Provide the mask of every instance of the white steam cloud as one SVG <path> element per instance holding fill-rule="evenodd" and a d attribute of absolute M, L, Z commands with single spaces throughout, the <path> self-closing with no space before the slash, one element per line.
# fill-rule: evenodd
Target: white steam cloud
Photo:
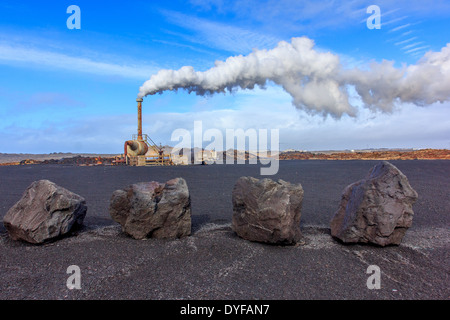
<path fill-rule="evenodd" d="M 196 71 L 190 66 L 185 66 L 178 70 L 161 70 L 142 85 L 138 97 L 143 97 L 169 90 L 185 89 L 200 95 L 231 91 L 238 89 L 252 89 L 256 86 L 264 87 L 268 80 L 279 85 L 292 96 L 292 103 L 298 108 L 313 114 L 317 113 L 340 118 L 344 113 L 355 117 L 357 108 L 349 102 L 349 88 L 353 86 L 366 107 L 390 113 L 397 102 L 407 102 L 419 105 L 427 105 L 438 101 L 442 102 L 450 99 L 450 43 L 439 52 L 429 52 L 415 65 L 394 68 L 393 62 L 387 61 L 371 64 L 369 70 L 354 69 L 344 69 L 338 56 L 328 52 L 320 52 L 314 49 L 314 42 L 306 37 L 292 38 L 291 43 L 282 41 L 272 50 L 255 50 L 247 56 L 242 55 L 230 57 L 225 61 L 216 61 L 215 67 L 203 72 Z"/>

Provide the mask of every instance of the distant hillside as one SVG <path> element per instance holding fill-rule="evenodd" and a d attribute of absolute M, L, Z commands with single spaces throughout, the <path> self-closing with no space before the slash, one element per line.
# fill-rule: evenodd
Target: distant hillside
<path fill-rule="evenodd" d="M 326 160 L 403 160 L 426 159 L 445 159 L 450 160 L 450 150 L 444 149 L 427 149 L 413 150 L 415 149 L 397 150 L 384 149 L 373 151 L 368 150 L 352 151 L 347 151 L 343 152 L 339 151 L 334 152 L 330 151 L 326 152 L 302 152 L 298 151 L 290 152 L 282 152 L 279 157 L 280 160 Z"/>
<path fill-rule="evenodd" d="M 361 150 L 355 151 L 351 150 L 337 151 L 316 151 L 312 152 L 304 151 L 283 151 L 278 154 L 279 160 L 416 160 L 430 160 L 439 159 L 450 160 L 450 150 L 444 149 L 422 149 L 418 150 L 410 149 L 379 149 L 375 150 Z M 120 159 L 121 155 L 111 154 L 93 154 L 63 153 L 41 154 L 10 154 L 0 153 L 0 166 L 5 165 L 35 164 L 39 163 L 44 164 L 61 164 L 84 165 L 96 165 L 117 164 Z M 216 153 L 216 160 L 223 160 L 229 157 L 236 159 L 247 160 L 257 158 L 257 154 L 253 152 L 232 150 L 225 151 Z M 201 149 L 185 149 L 179 153 L 187 155 L 191 150 L 191 160 L 192 162 L 195 154 L 201 153 Z M 205 160 L 211 158 L 211 151 L 205 152 Z M 170 153 L 172 147 L 164 147 L 166 153 Z M 270 154 L 264 157 L 271 157 Z"/>
<path fill-rule="evenodd" d="M 60 153 L 62 152 L 57 153 L 43 154 L 24 154 L 22 153 L 16 154 L 0 153 L 0 164 L 11 163 L 16 163 L 20 162 L 24 160 L 29 160 L 31 159 L 36 161 L 55 160 L 59 160 L 65 158 L 70 158 L 79 156 L 84 157 L 100 157 L 105 158 L 117 156 L 114 154 L 100 154 L 78 153 Z"/>

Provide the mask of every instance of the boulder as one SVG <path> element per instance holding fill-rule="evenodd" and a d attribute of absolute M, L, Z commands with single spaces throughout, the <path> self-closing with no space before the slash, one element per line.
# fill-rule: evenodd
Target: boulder
<path fill-rule="evenodd" d="M 344 189 L 339 208 L 331 221 L 331 234 L 345 243 L 370 243 L 382 246 L 394 244 L 399 245 L 408 228 L 412 225 L 413 215 L 412 206 L 418 198 L 417 192 L 411 187 L 406 176 L 397 168 L 386 160 L 371 168 L 366 178 L 350 185 Z"/>
<path fill-rule="evenodd" d="M 232 194 L 233 209 L 232 226 L 237 235 L 246 240 L 276 244 L 296 244 L 302 237 L 300 230 L 300 221 L 303 196 L 303 187 L 299 184 L 295 185 L 282 180 L 274 181 L 267 178 L 259 180 L 252 177 L 240 177 L 235 185 Z"/>
<path fill-rule="evenodd" d="M 138 183 L 129 186 L 122 190 L 116 190 L 111 197 L 109 211 L 113 220 L 121 224 L 123 231 L 135 239 L 154 238 L 179 238 L 190 235 L 191 231 L 191 208 L 189 191 L 186 182 L 183 178 L 175 178 L 164 183 L 160 183 L 155 181 Z"/>
<path fill-rule="evenodd" d="M 34 182 L 27 188 L 22 197 L 5 215 L 3 221 L 5 227 L 13 240 L 23 240 L 32 243 L 41 243 L 68 233 L 75 227 L 82 225 L 87 211 L 86 203 L 84 198 L 48 180 L 40 180 Z"/>

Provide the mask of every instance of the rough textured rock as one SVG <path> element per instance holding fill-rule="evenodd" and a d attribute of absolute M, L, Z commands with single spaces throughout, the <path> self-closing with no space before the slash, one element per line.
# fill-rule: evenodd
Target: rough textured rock
<path fill-rule="evenodd" d="M 277 244 L 294 244 L 300 241 L 302 237 L 300 230 L 300 221 L 303 196 L 303 189 L 300 184 L 296 185 L 280 180 L 276 182 L 270 179 L 264 179 L 260 180 L 250 177 L 241 177 L 236 183 L 232 193 L 233 210 L 232 223 L 233 230 L 241 237 L 247 240 Z"/>
<path fill-rule="evenodd" d="M 116 190 L 111 197 L 110 207 L 109 211 L 113 220 L 121 224 L 123 231 L 136 239 L 142 239 L 150 237 L 155 238 L 179 238 L 190 235 L 191 231 L 191 211 L 189 191 L 186 182 L 183 178 L 175 178 L 164 183 L 154 182 L 156 181 L 133 184 L 122 190 Z"/>
<path fill-rule="evenodd" d="M 408 228 L 412 225 L 413 215 L 412 205 L 416 202 L 418 197 L 417 193 L 410 185 L 407 178 L 398 168 L 384 160 L 372 168 L 366 178 L 347 186 L 344 190 L 339 208 L 331 221 L 331 235 L 347 243 L 371 243 L 383 246 L 392 244 L 399 245 Z"/>
<path fill-rule="evenodd" d="M 47 180 L 40 180 L 34 182 L 27 188 L 22 197 L 7 213 L 4 218 L 3 222 L 11 238 L 15 240 L 23 240 L 32 243 L 41 243 L 68 233 L 71 229 L 77 226 L 81 226 L 85 217 L 87 210 L 86 204 L 84 198 L 74 193 Z"/>

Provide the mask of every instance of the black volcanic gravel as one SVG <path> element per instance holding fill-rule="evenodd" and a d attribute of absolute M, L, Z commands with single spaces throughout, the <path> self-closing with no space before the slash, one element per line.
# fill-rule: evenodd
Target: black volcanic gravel
<path fill-rule="evenodd" d="M 419 199 L 413 208 L 415 213 L 413 224 L 401 245 L 383 248 L 367 245 L 344 245 L 333 239 L 329 231 L 329 222 L 338 205 L 344 187 L 364 177 L 378 161 L 357 161 L 281 160 L 278 174 L 267 177 L 302 184 L 304 192 L 301 226 L 306 244 L 292 247 L 275 246 L 249 242 L 237 237 L 230 228 L 232 212 L 231 193 L 235 182 L 241 175 L 261 178 L 258 165 L 227 165 L 151 167 L 36 165 L 0 167 L 0 220 L 21 196 L 26 188 L 35 180 L 48 179 L 86 198 L 88 209 L 83 228 L 62 239 L 42 245 L 32 245 L 11 240 L 0 222 L 0 299 L 447 299 L 450 295 L 449 285 L 450 219 L 450 161 L 440 160 L 390 161 L 408 177 L 411 185 L 419 194 Z M 193 230 L 192 236 L 178 240 L 134 240 L 120 232 L 120 227 L 109 217 L 108 208 L 112 192 L 133 183 L 154 180 L 163 182 L 176 177 L 183 177 L 187 182 L 191 194 Z M 81 270 L 81 290 L 70 290 L 66 287 L 67 269 L 71 265 L 78 265 Z M 369 290 L 366 285 L 368 266 L 374 264 L 381 268 L 381 290 Z"/>

